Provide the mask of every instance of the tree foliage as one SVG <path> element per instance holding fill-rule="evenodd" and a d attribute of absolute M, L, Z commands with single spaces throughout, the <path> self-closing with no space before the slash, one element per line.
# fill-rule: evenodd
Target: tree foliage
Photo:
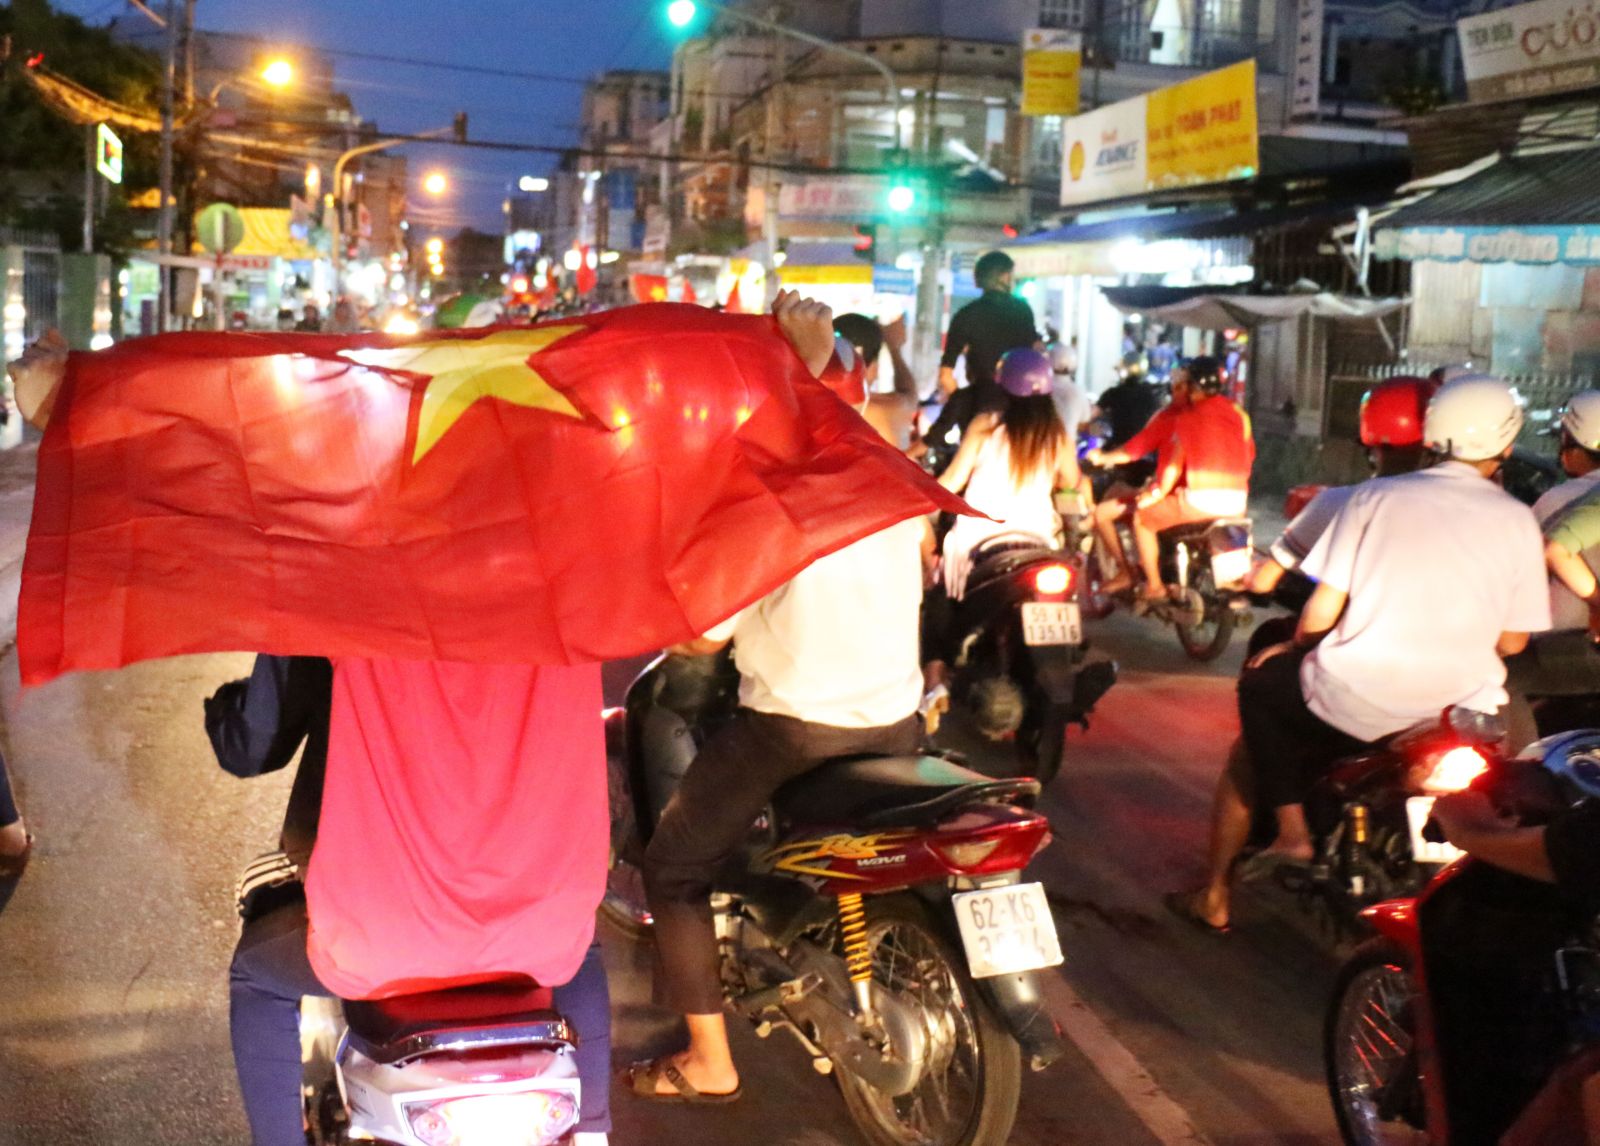
<path fill-rule="evenodd" d="M 154 113 L 159 105 L 161 63 L 151 52 L 116 41 L 107 29 L 92 28 L 75 16 L 54 11 L 45 0 L 15 0 L 0 7 L 0 37 L 9 37 L 11 52 L 0 80 L 0 176 L 0 224 L 57 234 L 67 250 L 75 247 L 82 220 L 84 172 L 86 161 L 85 127 L 66 120 L 46 106 L 22 73 L 28 60 L 42 56 L 42 65 L 116 102 Z M 143 188 L 155 184 L 159 144 L 154 136 L 125 133 L 124 187 Z M 101 218 L 100 248 L 120 252 L 132 244 L 133 217 L 116 188 Z"/>

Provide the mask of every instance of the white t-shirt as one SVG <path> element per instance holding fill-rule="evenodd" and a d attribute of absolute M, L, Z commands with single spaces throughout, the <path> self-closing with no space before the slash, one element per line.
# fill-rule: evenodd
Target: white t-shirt
<path fill-rule="evenodd" d="M 1310 710 L 1330 724 L 1361 740 L 1373 740 L 1435 718 L 1453 704 L 1493 713 L 1506 702 L 1504 665 L 1495 648 L 1502 631 L 1537 632 L 1550 627 L 1542 538 L 1532 512 L 1465 463 L 1450 461 L 1420 472 L 1369 481 L 1359 486 L 1301 566 L 1307 575 L 1350 595 L 1340 621 L 1301 665 L 1301 687 Z"/>
<path fill-rule="evenodd" d="M 1093 408 L 1090 400 L 1080 387 L 1063 375 L 1057 374 L 1053 382 L 1052 400 L 1066 430 L 1068 441 L 1076 448 L 1080 425 L 1088 420 Z"/>
<path fill-rule="evenodd" d="M 872 728 L 895 724 L 913 714 L 921 701 L 923 681 L 919 653 L 920 607 L 923 593 L 921 547 L 927 522 L 919 516 L 882 530 L 814 562 L 781 587 L 706 634 L 717 641 L 732 636 L 735 662 L 741 674 L 740 703 L 753 710 L 835 727 Z"/>
<path fill-rule="evenodd" d="M 1350 485 L 1330 487 L 1316 495 L 1287 526 L 1270 548 L 1270 555 L 1284 570 L 1293 570 L 1299 567 L 1359 486 Z"/>
<path fill-rule="evenodd" d="M 1541 528 L 1547 530 L 1563 512 L 1578 501 L 1600 490 L 1600 470 L 1559 484 L 1544 493 L 1534 504 L 1533 512 Z M 1553 630 L 1587 629 L 1589 621 L 1589 609 L 1586 603 L 1571 592 L 1559 578 L 1551 576 L 1549 580 Z"/>

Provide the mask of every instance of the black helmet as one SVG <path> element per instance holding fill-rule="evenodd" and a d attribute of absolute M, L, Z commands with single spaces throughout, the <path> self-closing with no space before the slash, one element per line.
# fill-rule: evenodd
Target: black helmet
<path fill-rule="evenodd" d="M 1224 380 L 1220 363 L 1215 358 L 1208 356 L 1196 356 L 1183 364 L 1190 387 L 1206 395 L 1215 395 L 1221 393 L 1224 388 Z"/>

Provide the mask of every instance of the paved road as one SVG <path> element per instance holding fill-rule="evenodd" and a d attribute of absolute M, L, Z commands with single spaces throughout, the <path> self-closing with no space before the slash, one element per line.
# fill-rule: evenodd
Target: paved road
<path fill-rule="evenodd" d="M 247 658 L 216 655 L 73 677 L 19 696 L 14 658 L 0 665 L 7 748 L 41 844 L 35 864 L 14 892 L 0 899 L 0 1146 L 138 1146 L 244 1142 L 227 1049 L 224 979 L 235 928 L 230 891 L 241 863 L 270 844 L 286 790 L 282 779 L 237 782 L 211 765 L 200 722 L 200 700 L 220 681 L 245 671 Z M 1158 893 L 1192 878 L 1198 863 L 1211 782 L 1234 730 L 1231 689 L 1237 656 L 1205 668 L 1184 662 L 1169 632 L 1119 616 L 1094 632 L 1122 661 L 1124 676 L 1087 734 L 1074 731 L 1066 770 L 1044 801 L 1058 839 L 1035 863 L 1056 904 L 1067 960 L 1049 987 L 1079 1044 L 1062 1063 L 1028 1080 L 1015 1143 L 1125 1145 L 1208 1141 L 1219 1146 L 1331 1143 L 1335 1135 L 1319 1078 L 1318 1023 L 1336 956 L 1289 904 L 1264 891 L 1243 899 L 1234 936 L 1217 940 L 1163 917 Z M 769 1143 L 773 1146 L 844 1146 L 856 1142 L 834 1090 L 783 1035 L 765 1044 L 739 1031 L 749 1097 L 728 1110 L 668 1110 L 617 1097 L 618 1143 Z M 672 1022 L 649 1007 L 645 953 L 610 933 L 604 937 L 614 977 L 619 1063 L 666 1046 L 673 1038 Z"/>

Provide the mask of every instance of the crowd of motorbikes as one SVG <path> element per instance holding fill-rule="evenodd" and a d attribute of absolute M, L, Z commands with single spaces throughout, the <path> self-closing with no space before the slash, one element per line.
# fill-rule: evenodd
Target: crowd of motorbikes
<path fill-rule="evenodd" d="M 1069 734 L 1116 682 L 1116 664 L 1090 641 L 1086 625 L 1117 606 L 1098 588 L 1106 569 L 1090 528 L 1069 514 L 1060 540 L 1001 533 L 975 551 L 966 594 L 948 618 L 950 723 L 1011 750 L 1012 765 L 986 776 L 934 742 L 917 757 L 840 760 L 788 784 L 752 828 L 745 851 L 721 873 L 713 899 L 726 1005 L 764 1037 L 781 1030 L 797 1042 L 818 1072 L 832 1076 L 864 1141 L 884 1145 L 986 1146 L 1005 1142 L 1017 1113 L 1024 1067 L 1041 1070 L 1064 1053 L 1060 1031 L 1044 1005 L 1040 975 L 1063 959 L 1044 889 L 1023 872 L 1052 836 L 1034 802 L 1062 767 Z M 1600 731 L 1547 737 L 1519 759 L 1503 759 L 1494 721 L 1458 709 L 1344 761 L 1319 782 L 1307 804 L 1314 858 L 1269 874 L 1347 940 L 1359 940 L 1340 974 L 1326 1020 L 1326 1077 L 1341 1134 L 1353 1146 L 1407 1141 L 1442 1146 L 1495 1141 L 1563 1055 L 1600 1032 L 1600 955 L 1592 920 L 1569 918 L 1544 887 L 1475 862 L 1444 843 L 1429 819 L 1435 798 L 1474 785 L 1529 824 L 1585 796 L 1600 796 Z M 420 1146 L 564 1142 L 579 1111 L 574 1035 L 545 992 L 480 987 L 369 1003 L 304 1008 L 307 1116 L 317 1142 L 372 1140 Z M 699 748 L 737 708 L 737 676 L 728 658 L 661 657 L 642 672 L 607 719 L 613 865 L 603 912 L 621 933 L 641 938 L 650 927 L 639 864 L 656 822 Z M 1153 611 L 1195 660 L 1218 657 L 1254 608 L 1298 608 L 1305 592 L 1287 577 L 1271 599 L 1250 599 L 1241 587 L 1254 542 L 1247 518 L 1189 526 L 1163 537 L 1163 563 L 1176 595 Z M 1475 904 L 1515 901 L 1524 914 L 1548 904 L 1546 943 L 1519 963 L 1525 1002 L 1496 1034 L 1518 1049 L 1492 1086 L 1481 1077 L 1481 1050 L 1464 1031 L 1476 1004 L 1440 966 L 1449 920 L 1467 896 Z"/>

